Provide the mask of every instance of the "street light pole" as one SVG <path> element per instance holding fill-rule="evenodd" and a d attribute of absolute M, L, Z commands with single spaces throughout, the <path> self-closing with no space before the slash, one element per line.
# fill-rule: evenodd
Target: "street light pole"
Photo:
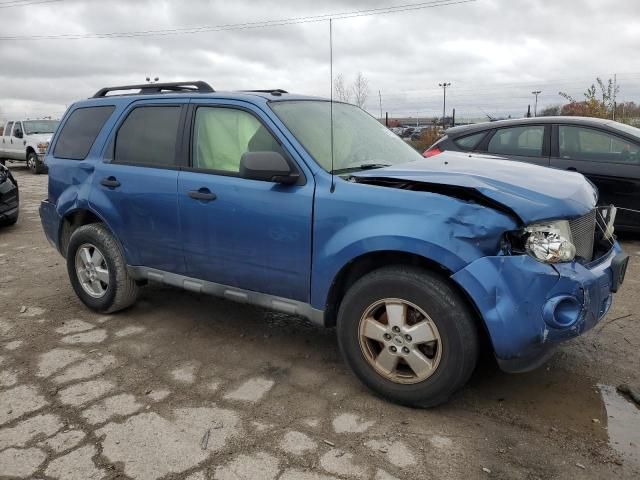
<path fill-rule="evenodd" d="M 531 93 L 536 96 L 535 97 L 534 112 L 534 117 L 537 117 L 537 111 L 538 95 L 542 92 L 540 91 L 532 91 Z"/>
<path fill-rule="evenodd" d="M 439 86 L 443 88 L 443 128 L 445 128 L 446 120 L 445 122 L 446 112 L 446 89 L 452 84 L 449 82 L 442 82 L 444 83 L 439 83 Z"/>

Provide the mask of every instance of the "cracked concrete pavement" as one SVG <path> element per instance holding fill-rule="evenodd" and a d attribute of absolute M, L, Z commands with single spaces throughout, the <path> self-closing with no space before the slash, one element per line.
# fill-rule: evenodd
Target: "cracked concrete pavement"
<path fill-rule="evenodd" d="M 21 215 L 17 226 L 0 230 L 0 478 L 105 479 L 273 480 L 519 478 L 637 478 L 640 473 L 639 433 L 628 438 L 613 435 L 617 415 L 606 409 L 601 393 L 601 385 L 640 384 L 640 326 L 638 288 L 640 281 L 640 242 L 631 238 L 623 245 L 633 256 L 626 283 L 606 321 L 581 338 L 564 345 L 546 366 L 529 374 L 509 375 L 499 372 L 490 358 L 483 359 L 469 385 L 448 404 L 433 410 L 413 410 L 393 405 L 372 395 L 347 370 L 340 359 L 333 330 L 322 330 L 299 319 L 155 284 L 143 288 L 137 305 L 122 313 L 106 316 L 89 311 L 77 300 L 68 282 L 65 262 L 44 239 L 36 210 L 46 194 L 47 175 L 33 176 L 18 164 L 11 165 L 21 188 Z"/>

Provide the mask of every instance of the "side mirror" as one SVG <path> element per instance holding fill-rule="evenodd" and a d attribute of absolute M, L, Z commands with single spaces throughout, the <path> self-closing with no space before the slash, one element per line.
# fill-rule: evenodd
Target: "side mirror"
<path fill-rule="evenodd" d="M 295 184 L 299 178 L 299 174 L 293 171 L 285 158 L 280 153 L 269 151 L 259 151 L 255 152 L 245 152 L 241 158 L 239 171 L 241 178 L 273 182 L 288 185 Z"/>
<path fill-rule="evenodd" d="M 18 130 L 14 132 L 14 136 L 19 139 L 22 139 L 23 137 L 23 132 L 19 130 Z"/>

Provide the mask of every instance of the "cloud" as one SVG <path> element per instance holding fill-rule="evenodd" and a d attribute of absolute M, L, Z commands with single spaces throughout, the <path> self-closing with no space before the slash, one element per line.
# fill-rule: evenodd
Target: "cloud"
<path fill-rule="evenodd" d="M 542 90 L 538 107 L 561 103 L 559 89 L 578 97 L 599 75 L 608 78 L 616 71 L 621 85 L 621 99 L 640 99 L 640 65 L 635 51 L 640 42 L 640 3 L 599 0 L 576 2 L 509 0 L 478 0 L 473 3 L 378 16 L 338 20 L 334 22 L 334 73 L 342 72 L 349 81 L 361 70 L 368 79 L 371 92 L 366 108 L 378 113 L 378 90 L 382 91 L 383 109 L 397 115 L 405 114 L 438 115 L 442 107 L 442 92 L 437 83 L 451 81 L 447 104 L 462 116 L 482 116 L 482 109 L 495 115 L 524 113 L 533 99 L 531 90 Z M 161 80 L 204 79 L 219 89 L 278 88 L 315 95 L 329 96 L 329 57 L 327 21 L 266 28 L 154 37 L 70 40 L 0 41 L 0 117 L 60 115 L 71 102 L 86 97 L 105 85 L 142 82 L 146 76 L 159 76 Z M 258 21 L 376 8 L 409 3 L 401 0 L 331 0 L 323 2 L 281 0 L 276 2 L 193 0 L 184 3 L 161 0 L 66 0 L 56 3 L 0 9 L 0 36 L 99 33 L 166 29 Z"/>

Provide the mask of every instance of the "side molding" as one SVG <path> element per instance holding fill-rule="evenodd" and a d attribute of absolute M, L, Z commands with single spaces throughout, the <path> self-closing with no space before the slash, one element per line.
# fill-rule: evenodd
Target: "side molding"
<path fill-rule="evenodd" d="M 207 294 L 241 303 L 244 303 L 305 318 L 319 326 L 325 327 L 324 311 L 313 308 L 310 304 L 266 294 L 193 278 L 173 273 L 141 266 L 127 266 L 129 274 L 136 280 L 148 280 L 163 283 L 194 292 Z"/>

